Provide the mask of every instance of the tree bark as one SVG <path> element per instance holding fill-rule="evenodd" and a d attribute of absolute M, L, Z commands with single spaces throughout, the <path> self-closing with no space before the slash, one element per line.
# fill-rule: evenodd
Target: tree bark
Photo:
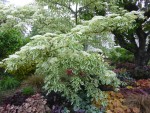
<path fill-rule="evenodd" d="M 113 33 L 115 36 L 115 40 L 117 40 L 117 41 L 121 47 L 129 51 L 134 54 L 134 63 L 135 63 L 137 67 L 142 67 L 148 64 L 148 63 L 150 59 L 150 39 L 148 45 L 146 44 L 146 40 L 148 36 L 144 31 L 143 31 L 141 26 L 139 26 L 136 30 L 135 35 L 136 33 L 136 35 L 139 40 L 139 45 L 138 47 L 135 41 L 135 39 L 136 39 L 134 34 L 127 35 L 122 33 L 117 33 L 119 32 L 115 31 Z"/>
<path fill-rule="evenodd" d="M 150 56 L 149 55 L 145 55 L 145 53 L 143 52 L 139 52 L 134 54 L 135 62 L 136 66 L 141 67 L 142 67 L 148 64 L 149 60 L 150 60 Z"/>
<path fill-rule="evenodd" d="M 135 53 L 134 52 L 135 60 L 135 64 L 138 66 L 142 66 L 147 65 L 149 60 L 149 56 L 148 49 L 146 49 L 146 42 L 147 34 L 143 31 L 141 26 L 139 26 L 136 30 L 136 35 L 138 36 L 139 42 L 139 46 Z"/>

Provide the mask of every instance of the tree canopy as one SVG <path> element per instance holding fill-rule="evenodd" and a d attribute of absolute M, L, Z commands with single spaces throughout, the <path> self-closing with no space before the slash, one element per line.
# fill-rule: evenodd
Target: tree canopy
<path fill-rule="evenodd" d="M 20 30 L 23 34 L 29 34 L 33 36 L 33 35 L 38 34 L 44 34 L 48 32 L 52 32 L 65 33 L 69 32 L 70 30 L 73 26 L 73 24 L 68 14 L 63 14 L 61 11 L 56 13 L 56 12 L 45 9 L 43 7 L 36 4 L 32 4 L 21 7 L 16 7 L 11 5 L 7 6 L 9 5 L 0 4 L 0 26 L 1 30 L 13 27 Z M 30 32 L 31 30 L 29 29 L 32 29 L 32 32 Z"/>
<path fill-rule="evenodd" d="M 133 23 L 134 27 L 133 29 L 129 29 L 123 32 L 121 32 L 117 29 L 113 30 L 112 32 L 115 36 L 115 40 L 117 44 L 118 44 L 123 48 L 124 48 L 134 54 L 134 56 L 135 64 L 138 66 L 142 66 L 147 65 L 150 59 L 150 37 L 149 39 L 150 35 L 150 14 L 150 2 L 147 0 L 144 1 L 140 0 L 124 0 L 120 1 L 117 1 L 115 6 L 114 6 L 108 5 L 107 9 L 108 9 L 106 13 L 105 9 L 106 9 L 105 7 L 103 13 L 101 13 L 101 9 L 95 10 L 95 8 L 88 8 L 81 12 L 81 18 L 84 19 L 88 19 L 90 18 L 86 17 L 90 15 L 91 17 L 95 16 L 93 15 L 94 13 L 97 15 L 106 15 L 110 13 L 123 14 L 127 12 L 136 11 L 141 12 L 143 16 L 136 19 L 137 20 Z M 113 8 L 115 7 L 115 11 Z"/>
<path fill-rule="evenodd" d="M 131 32 L 132 34 L 140 25 L 140 31 L 136 33 L 142 33 L 143 28 L 145 31 L 148 27 L 142 27 L 141 29 L 141 24 L 136 24 L 138 20 L 143 23 L 147 19 L 142 11 L 128 11 L 121 8 L 121 11 L 117 12 L 116 2 L 114 1 L 109 2 L 103 1 L 98 1 L 107 5 L 112 6 L 115 10 L 103 16 L 94 16 L 90 21 L 84 21 L 79 25 L 73 28 L 72 29 L 73 24 L 68 15 L 68 12 L 64 13 L 58 10 L 61 6 L 68 9 L 73 4 L 81 5 L 81 8 L 89 4 L 87 3 L 95 3 L 94 7 L 98 7 L 97 1 L 86 0 L 81 1 L 77 0 L 71 2 L 67 0 L 62 1 L 58 0 L 43 2 L 47 3 L 55 2 L 55 4 L 47 4 L 52 7 L 44 10 L 42 6 L 38 6 L 37 4 L 16 8 L 9 6 L 0 5 L 1 11 L 4 16 L 0 15 L 1 21 L 1 25 L 0 23 L 2 29 L 12 27 L 16 27 L 26 34 L 26 28 L 30 25 L 32 29 L 31 36 L 31 41 L 24 46 L 18 51 L 6 58 L 0 62 L 0 67 L 4 67 L 7 72 L 14 74 L 25 75 L 31 72 L 45 76 L 45 82 L 44 89 L 49 93 L 52 91 L 56 92 L 60 92 L 68 99 L 79 108 L 82 99 L 79 95 L 81 90 L 85 90 L 87 96 L 91 98 L 91 102 L 96 99 L 96 100 L 100 99 L 104 102 L 101 104 L 105 105 L 105 101 L 102 100 L 106 98 L 104 93 L 99 89 L 99 85 L 108 85 L 112 86 L 116 91 L 119 86 L 120 82 L 117 78 L 115 73 L 108 69 L 108 64 L 104 62 L 103 55 L 97 53 L 86 51 L 84 48 L 84 44 L 87 43 L 98 47 L 103 46 L 98 42 L 102 39 L 109 39 L 112 33 L 114 32 L 115 38 L 119 38 L 117 42 L 123 43 L 129 39 L 122 37 L 127 35 Z M 51 11 L 56 4 L 57 13 L 52 10 Z M 75 17 L 77 17 L 78 12 L 76 9 L 75 13 Z M 130 40 L 128 41 L 134 41 L 128 37 Z M 144 35 L 139 35 L 142 37 Z M 61 5 L 57 4 L 60 3 Z M 76 22 L 77 25 L 77 19 Z M 148 48 L 149 51 L 149 45 Z"/>
<path fill-rule="evenodd" d="M 144 1 L 137 0 L 131 1 L 123 0 L 122 4 L 120 1 L 119 5 L 125 9 L 130 12 L 131 11 L 136 11 L 143 12 L 143 14 L 144 18 L 137 18 L 135 23 L 134 24 L 135 26 L 133 30 L 127 31 L 123 33 L 118 32 L 117 30 L 113 31 L 114 35 L 115 33 L 115 37 L 116 41 L 120 44 L 120 46 L 128 50 L 134 54 L 135 60 L 135 64 L 139 66 L 143 66 L 148 64 L 148 62 L 150 59 L 150 30 L 149 26 L 150 16 L 150 2 L 147 0 L 143 2 Z"/>
<path fill-rule="evenodd" d="M 106 7 L 107 5 L 114 6 L 117 2 L 119 0 L 113 0 L 109 1 L 105 0 L 35 0 L 39 3 L 43 5 L 48 5 L 49 7 L 50 8 L 54 10 L 62 10 L 66 12 L 66 11 L 71 13 L 74 16 L 76 25 L 81 22 L 79 22 L 79 17 L 82 11 L 85 11 L 83 10 L 91 8 L 96 9 L 93 11 L 96 11 L 100 9 L 107 10 L 107 9 L 103 7 Z M 115 9 L 114 7 L 111 9 Z"/>

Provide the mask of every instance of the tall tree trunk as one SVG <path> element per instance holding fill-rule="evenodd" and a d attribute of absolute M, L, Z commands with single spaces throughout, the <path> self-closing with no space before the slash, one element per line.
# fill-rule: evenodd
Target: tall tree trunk
<path fill-rule="evenodd" d="M 75 15 L 75 22 L 77 26 L 78 23 L 78 3 L 76 3 L 76 7 L 74 17 Z"/>
<path fill-rule="evenodd" d="M 141 25 L 138 29 L 137 27 L 136 34 L 138 36 L 139 42 L 139 46 L 135 53 L 134 52 L 135 59 L 135 63 L 137 66 L 141 66 L 141 67 L 148 64 L 149 59 L 149 55 L 147 54 L 149 54 L 146 48 L 146 42 L 147 34 L 143 31 Z"/>
<path fill-rule="evenodd" d="M 134 54 L 135 62 L 136 66 L 141 67 L 142 67 L 148 64 L 148 63 L 150 59 L 150 58 L 147 54 L 146 56 L 144 52 L 139 52 Z"/>

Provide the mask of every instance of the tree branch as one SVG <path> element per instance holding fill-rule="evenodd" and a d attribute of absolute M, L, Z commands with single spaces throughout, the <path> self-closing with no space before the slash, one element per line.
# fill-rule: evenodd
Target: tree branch
<path fill-rule="evenodd" d="M 117 33 L 117 31 L 113 31 L 113 33 L 115 35 L 115 39 L 118 41 L 119 44 L 122 48 L 125 48 L 127 50 L 133 53 L 136 53 L 136 51 L 138 48 L 136 48 L 137 46 L 136 47 L 131 47 L 133 46 L 132 43 L 129 43 L 125 40 L 125 36 L 121 34 Z M 134 37 L 133 38 L 134 38 Z M 136 48 L 136 49 L 135 48 Z"/>
<path fill-rule="evenodd" d="M 69 6 L 68 6 L 65 4 L 60 3 L 51 1 L 52 4 L 59 5 L 64 7 L 70 10 L 71 12 L 71 13 L 75 14 L 75 12 L 71 7 L 69 2 Z"/>

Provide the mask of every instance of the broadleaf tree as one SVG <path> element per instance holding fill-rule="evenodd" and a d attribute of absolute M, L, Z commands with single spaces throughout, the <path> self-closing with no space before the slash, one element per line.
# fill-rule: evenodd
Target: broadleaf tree
<path fill-rule="evenodd" d="M 125 9 L 130 12 L 131 11 L 139 11 L 143 12 L 143 18 L 137 18 L 135 23 L 134 24 L 135 26 L 133 30 L 127 30 L 126 32 L 122 33 L 121 33 L 116 30 L 113 31 L 114 35 L 115 33 L 115 38 L 117 42 L 118 42 L 120 46 L 128 50 L 134 54 L 135 62 L 136 65 L 138 66 L 142 66 L 147 65 L 150 59 L 150 28 L 147 26 L 150 26 L 150 1 L 148 0 L 143 1 L 141 0 L 137 0 L 131 1 L 133 0 L 127 1 L 128 0 L 123 0 L 123 2 L 118 5 L 122 6 Z"/>
<path fill-rule="evenodd" d="M 107 64 L 103 61 L 103 56 L 96 53 L 84 51 L 84 47 L 83 45 L 86 40 L 91 43 L 95 43 L 94 38 L 90 37 L 90 35 L 95 35 L 100 34 L 103 36 L 108 35 L 108 33 L 116 29 L 120 28 L 120 32 L 124 32 L 129 29 L 131 29 L 135 26 L 131 26 L 140 15 L 136 12 L 131 12 L 129 13 L 125 13 L 124 15 L 114 14 L 109 15 L 105 16 L 95 16 L 91 21 L 86 21 L 83 25 L 79 25 L 72 29 L 70 33 L 64 34 L 60 34 L 48 33 L 44 35 L 38 35 L 31 37 L 32 40 L 18 51 L 12 55 L 5 59 L 0 62 L 0 67 L 5 67 L 7 72 L 23 75 L 21 74 L 26 74 L 34 70 L 36 74 L 45 75 L 45 83 L 44 88 L 50 93 L 51 91 L 60 92 L 74 104 L 75 106 L 80 107 L 80 103 L 82 102 L 82 97 L 81 99 L 78 93 L 84 89 L 86 92 L 87 96 L 91 98 L 91 102 L 96 99 L 97 100 L 102 99 L 105 106 L 105 101 L 103 100 L 107 96 L 99 89 L 99 85 L 111 85 L 116 90 L 119 86 L 120 82 L 117 78 L 114 72 L 110 71 L 107 67 Z"/>
<path fill-rule="evenodd" d="M 132 11 L 134 12 L 129 12 L 121 14 L 111 14 L 104 16 L 95 16 L 92 20 L 83 22 L 83 25 L 77 25 L 75 28 L 71 29 L 71 32 L 67 32 L 63 34 L 59 33 L 46 33 L 42 32 L 41 35 L 37 35 L 32 37 L 30 42 L 21 48 L 21 49 L 0 62 L 0 67 L 4 67 L 7 72 L 15 74 L 23 75 L 27 74 L 33 70 L 36 74 L 45 75 L 45 82 L 44 89 L 50 93 L 51 91 L 60 92 L 75 105 L 79 108 L 82 101 L 79 94 L 84 89 L 86 94 L 91 100 L 91 104 L 95 100 L 101 99 L 103 101 L 103 105 L 105 105 L 105 93 L 99 89 L 99 85 L 111 85 L 116 90 L 119 86 L 120 82 L 117 78 L 114 72 L 110 71 L 107 66 L 103 59 L 103 56 L 96 53 L 85 51 L 83 46 L 85 42 L 95 45 L 96 42 L 94 36 L 101 35 L 101 37 L 106 37 L 115 30 L 117 30 L 122 33 L 126 32 L 126 31 L 134 29 L 134 24 L 138 18 L 143 17 L 140 12 Z M 31 23 L 38 19 L 31 18 L 35 16 L 31 15 L 33 16 L 29 16 Z M 39 33 L 39 29 L 34 35 Z"/>
<path fill-rule="evenodd" d="M 112 5 L 112 6 L 117 3 L 118 0 L 110 0 L 112 1 L 108 0 L 35 0 L 39 3 L 43 5 L 47 5 L 54 10 L 54 9 L 57 10 L 63 10 L 71 13 L 75 19 L 75 23 L 76 25 L 80 23 L 79 20 L 79 16 L 80 12 L 84 10 L 89 8 L 90 7 L 95 8 L 95 10 L 100 9 L 98 8 L 102 9 L 99 7 L 103 7 L 107 5 L 108 4 Z"/>
<path fill-rule="evenodd" d="M 36 4 L 31 4 L 20 7 L 16 7 L 18 6 L 4 4 L 0 2 L 0 45 L 2 49 L 0 55 L 0 57 L 1 59 L 6 57 L 7 55 L 11 53 L 11 54 L 17 50 L 27 41 L 29 36 L 32 36 L 40 34 L 44 34 L 48 32 L 51 33 L 53 32 L 58 33 L 65 33 L 69 32 L 72 27 L 74 26 L 72 22 L 72 21 L 67 13 L 64 14 L 60 12 L 56 12 L 45 9 L 43 6 L 40 6 Z"/>
<path fill-rule="evenodd" d="M 123 48 L 133 53 L 134 57 L 135 64 L 139 67 L 144 67 L 142 66 L 147 65 L 150 60 L 150 21 L 150 1 L 148 0 L 142 1 L 144 0 L 123 0 L 116 2 L 116 5 L 114 6 L 108 5 L 107 10 L 108 8 L 107 12 L 105 11 L 106 7 L 102 7 L 104 8 L 102 9 L 95 10 L 95 8 L 85 9 L 79 14 L 81 14 L 81 18 L 86 20 L 88 15 L 91 15 L 88 17 L 92 17 L 94 13 L 97 15 L 106 15 L 110 13 L 110 14 L 112 13 L 121 14 L 121 15 L 127 12 L 135 11 L 142 12 L 141 16 L 139 18 L 138 17 L 134 23 L 131 23 L 135 26 L 134 27 L 133 29 L 128 29 L 128 30 L 124 32 L 120 32 L 120 28 L 116 29 L 113 31 L 112 32 L 115 36 L 115 40 L 117 44 L 118 44 Z M 101 12 L 104 10 L 104 11 L 102 14 Z"/>

